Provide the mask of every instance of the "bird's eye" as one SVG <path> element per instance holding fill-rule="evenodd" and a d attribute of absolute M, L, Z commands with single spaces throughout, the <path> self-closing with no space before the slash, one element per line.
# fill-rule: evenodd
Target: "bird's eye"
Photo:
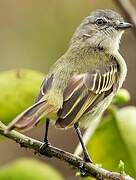
<path fill-rule="evenodd" d="M 105 25 L 106 23 L 106 21 L 104 19 L 100 18 L 95 21 L 96 25 L 101 26 Z"/>

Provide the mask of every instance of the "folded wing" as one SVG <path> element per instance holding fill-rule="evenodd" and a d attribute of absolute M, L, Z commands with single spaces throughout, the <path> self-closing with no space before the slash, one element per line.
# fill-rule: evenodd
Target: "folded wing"
<path fill-rule="evenodd" d="M 64 98 L 63 107 L 59 110 L 58 115 L 58 119 L 55 124 L 59 127 L 64 128 L 77 122 L 80 117 L 85 113 L 86 113 L 92 109 L 95 105 L 101 101 L 118 87 L 118 69 L 117 64 L 113 64 L 113 65 L 101 68 L 96 69 L 95 71 L 82 74 L 76 75 L 70 79 L 64 91 Z"/>

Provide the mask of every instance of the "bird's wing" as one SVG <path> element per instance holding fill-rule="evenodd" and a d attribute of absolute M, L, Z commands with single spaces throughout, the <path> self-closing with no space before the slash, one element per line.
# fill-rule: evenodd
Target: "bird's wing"
<path fill-rule="evenodd" d="M 41 85 L 39 94 L 38 95 L 36 98 L 35 103 L 37 103 L 47 92 L 51 87 L 52 86 L 53 78 L 54 75 L 53 74 L 47 78 L 45 78 Z"/>
<path fill-rule="evenodd" d="M 56 125 L 63 128 L 74 123 L 84 114 L 90 111 L 96 104 L 102 100 L 117 88 L 118 84 L 118 69 L 117 64 L 114 64 L 109 66 L 101 68 L 96 69 L 95 71 L 77 75 L 71 78 L 68 83 L 67 86 L 64 91 L 64 100 L 62 108 L 59 110 L 58 115 L 58 120 L 56 121 Z"/>

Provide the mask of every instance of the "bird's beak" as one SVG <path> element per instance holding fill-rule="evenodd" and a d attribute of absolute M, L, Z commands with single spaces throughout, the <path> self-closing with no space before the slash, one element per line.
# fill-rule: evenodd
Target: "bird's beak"
<path fill-rule="evenodd" d="M 130 28 L 134 27 L 133 26 L 131 23 L 123 22 L 122 22 L 115 26 L 115 29 L 120 30 L 124 30 Z"/>

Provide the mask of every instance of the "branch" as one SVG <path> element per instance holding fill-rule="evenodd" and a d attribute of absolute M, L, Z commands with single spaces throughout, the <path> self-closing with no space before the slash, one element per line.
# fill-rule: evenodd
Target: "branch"
<path fill-rule="evenodd" d="M 8 134 L 4 134 L 4 131 L 6 127 L 1 121 L 0 123 L 0 134 L 13 140 L 21 145 L 21 147 L 25 147 L 31 149 L 32 149 L 41 154 L 48 157 L 54 157 L 61 160 L 62 161 L 66 162 L 70 165 L 71 165 L 80 171 L 81 171 L 81 165 L 85 165 L 82 168 L 82 173 L 84 173 L 97 179 L 102 180 L 106 179 L 117 180 L 134 180 L 134 179 L 127 175 L 119 174 L 121 173 L 111 172 L 109 171 L 99 167 L 99 166 L 92 163 L 83 163 L 83 160 L 79 157 L 72 155 L 74 154 L 69 153 L 57 148 L 52 146 L 48 146 L 43 153 L 41 153 L 39 152 L 39 148 L 42 144 L 43 143 L 39 141 L 26 136 L 22 134 L 15 131 L 13 131 Z"/>
<path fill-rule="evenodd" d="M 126 17 L 134 26 L 133 30 L 136 36 L 136 9 L 135 8 L 129 0 L 114 0 L 114 1 L 120 8 L 123 12 Z"/>

